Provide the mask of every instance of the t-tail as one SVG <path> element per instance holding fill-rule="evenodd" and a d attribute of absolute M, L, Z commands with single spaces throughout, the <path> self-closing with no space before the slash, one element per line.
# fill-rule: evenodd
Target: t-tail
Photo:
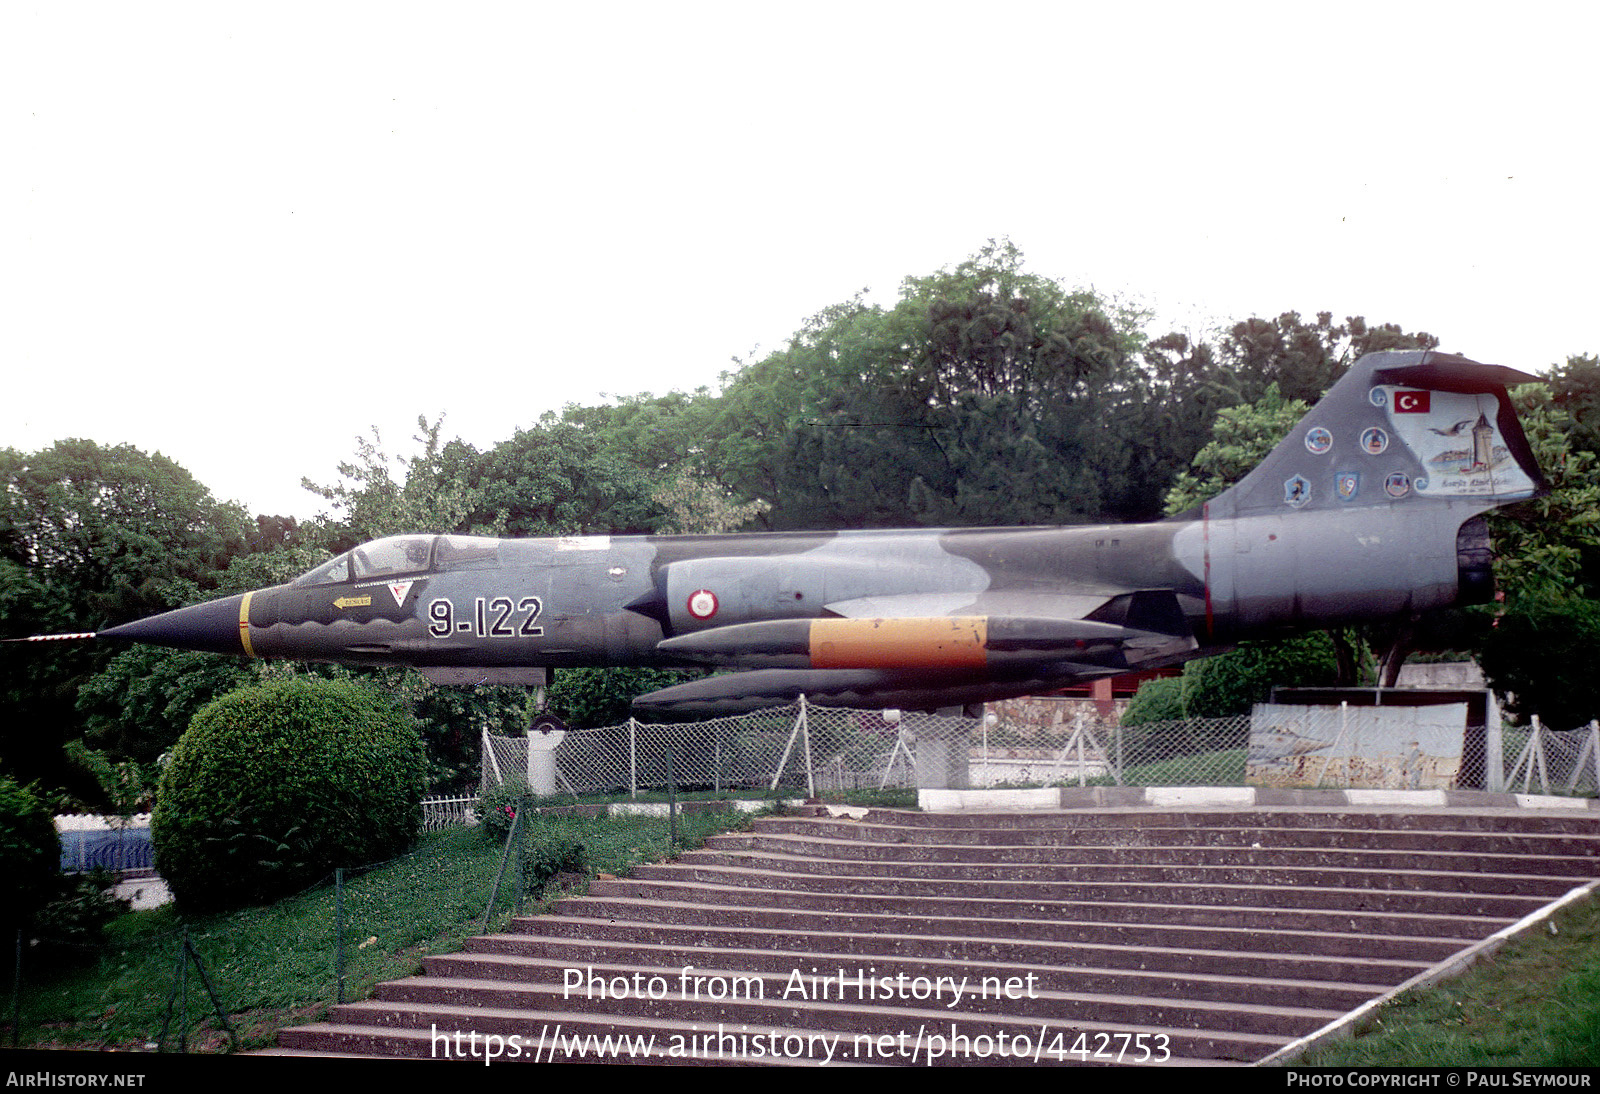
<path fill-rule="evenodd" d="M 1228 639 L 1281 627 L 1388 616 L 1488 600 L 1493 592 L 1490 543 L 1482 512 L 1548 492 L 1506 389 L 1539 377 L 1449 354 L 1418 351 L 1368 354 L 1359 359 L 1263 462 L 1233 487 L 1203 506 L 1194 530 L 1207 579 L 1206 627 L 1213 639 Z"/>

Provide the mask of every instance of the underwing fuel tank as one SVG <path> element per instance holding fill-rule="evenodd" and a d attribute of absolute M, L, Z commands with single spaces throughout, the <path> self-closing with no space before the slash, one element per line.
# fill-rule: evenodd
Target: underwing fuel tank
<path fill-rule="evenodd" d="M 448 683 L 534 683 L 550 667 L 627 664 L 700 667 L 715 674 L 641 697 L 635 707 L 658 717 L 698 717 L 793 701 L 857 707 L 946 707 L 1055 689 L 1080 680 L 1187 661 L 1253 636 L 1408 614 L 1484 598 L 1493 590 L 1484 511 L 1547 490 L 1505 390 L 1534 376 L 1432 351 L 1365 355 L 1245 479 L 1198 509 L 1164 521 L 1133 525 L 638 537 L 582 536 L 519 540 L 416 533 L 366 543 L 289 583 L 114 627 L 98 636 L 250 657 L 411 666 Z"/>

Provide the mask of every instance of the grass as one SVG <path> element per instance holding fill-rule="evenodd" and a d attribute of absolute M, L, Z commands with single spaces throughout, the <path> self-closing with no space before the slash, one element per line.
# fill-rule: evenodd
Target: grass
<path fill-rule="evenodd" d="M 1245 784 L 1247 749 L 1237 748 L 1189 755 L 1127 767 L 1123 773 L 1121 786 L 1241 786 Z M 1086 785 L 1096 786 L 1116 785 L 1110 776 L 1101 775 L 1085 779 Z M 1062 781 L 1056 785 L 1077 786 L 1076 778 Z"/>
<path fill-rule="evenodd" d="M 335 890 L 327 884 L 264 906 L 185 920 L 172 905 L 122 916 L 110 925 L 105 953 L 77 966 L 27 976 L 20 996 L 19 1047 L 144 1050 L 157 1041 L 173 989 L 182 930 L 186 930 L 245 1048 L 272 1044 L 279 1027 L 318 1019 L 337 998 Z M 427 833 L 413 853 L 345 880 L 345 999 L 362 999 L 378 982 L 415 973 L 423 955 L 459 949 L 464 939 L 478 933 L 504 849 L 469 828 Z M 579 892 L 596 873 L 625 874 L 635 865 L 667 855 L 668 818 L 550 816 L 537 819 L 530 832 L 530 841 L 579 841 L 585 848 L 586 874 L 559 878 L 563 891 Z M 190 1051 L 226 1051 L 229 1041 L 210 1009 L 205 989 L 191 964 L 187 978 Z M 711 834 L 748 824 L 747 814 L 680 814 L 677 820 L 680 847 L 695 847 Z M 502 893 L 489 927 L 504 925 L 513 903 L 509 885 Z M 178 1019 L 174 1016 L 165 1048 L 178 1046 Z"/>
<path fill-rule="evenodd" d="M 1549 923 L 1507 944 L 1490 960 L 1478 964 L 1459 977 L 1427 989 L 1406 993 L 1381 1009 L 1354 1037 L 1294 1061 L 1296 1066 L 1337 1067 L 1403 1066 L 1468 1067 L 1571 1067 L 1600 1065 L 1600 902 L 1592 899 L 1562 909 Z"/>

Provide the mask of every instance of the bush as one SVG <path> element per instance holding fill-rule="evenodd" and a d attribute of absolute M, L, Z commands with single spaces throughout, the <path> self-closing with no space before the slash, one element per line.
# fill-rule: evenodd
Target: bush
<path fill-rule="evenodd" d="M 1184 701 L 1184 680 L 1180 677 L 1165 677 L 1149 680 L 1142 684 L 1125 709 L 1120 719 L 1120 725 L 1127 727 L 1153 722 L 1163 722 L 1185 718 Z"/>
<path fill-rule="evenodd" d="M 580 838 L 561 830 L 560 826 L 536 821 L 530 828 L 521 854 L 521 864 L 525 885 L 530 894 L 539 895 L 556 876 L 562 873 L 583 873 L 588 867 L 587 849 Z"/>
<path fill-rule="evenodd" d="M 150 826 L 157 866 L 184 910 L 215 910 L 266 901 L 304 887 L 337 866 L 361 865 L 393 856 L 411 845 L 418 832 L 426 761 L 420 736 L 411 717 L 357 682 L 301 677 L 240 689 L 210 703 L 197 714 L 175 748 L 160 783 Z"/>
<path fill-rule="evenodd" d="M 8 898 L 0 903 L 0 938 L 10 938 L 18 927 L 29 925 L 40 908 L 54 895 L 61 856 L 61 845 L 49 811 L 31 788 L 22 786 L 8 776 L 0 776 L 0 862 L 5 863 Z"/>
<path fill-rule="evenodd" d="M 1315 632 L 1295 638 L 1244 642 L 1232 651 L 1204 660 L 1189 662 L 1184 673 L 1187 717 L 1218 718 L 1250 713 L 1252 704 L 1267 701 L 1273 687 L 1300 687 L 1331 686 L 1338 681 L 1338 663 L 1332 639 L 1326 632 Z"/>
<path fill-rule="evenodd" d="M 525 788 L 508 788 L 504 786 L 496 786 L 482 792 L 479 797 L 478 816 L 479 831 L 489 842 L 504 844 L 519 811 L 526 807 L 529 797 Z"/>
<path fill-rule="evenodd" d="M 549 710 L 573 729 L 613 726 L 627 722 L 631 714 L 631 700 L 642 694 L 681 683 L 700 675 L 692 671 L 643 667 L 591 667 L 557 669 L 547 691 Z"/>

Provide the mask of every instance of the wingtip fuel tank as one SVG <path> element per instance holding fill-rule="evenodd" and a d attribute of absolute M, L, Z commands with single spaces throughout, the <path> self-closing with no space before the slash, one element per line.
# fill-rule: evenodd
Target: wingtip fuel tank
<path fill-rule="evenodd" d="M 582 536 L 516 540 L 425 534 L 392 537 L 362 545 L 292 582 L 111 628 L 100 637 L 255 657 L 413 666 L 444 682 L 537 682 L 546 667 L 637 664 L 701 666 L 732 671 L 643 696 L 636 705 L 658 716 L 702 716 L 806 698 L 828 706 L 941 707 L 1049 690 L 1087 678 L 1182 662 L 1256 635 L 1420 611 L 1482 597 L 1490 575 L 1483 511 L 1547 490 L 1505 389 L 1537 377 L 1443 353 L 1407 352 L 1363 356 L 1249 476 L 1193 513 L 1150 524 L 670 537 Z"/>

